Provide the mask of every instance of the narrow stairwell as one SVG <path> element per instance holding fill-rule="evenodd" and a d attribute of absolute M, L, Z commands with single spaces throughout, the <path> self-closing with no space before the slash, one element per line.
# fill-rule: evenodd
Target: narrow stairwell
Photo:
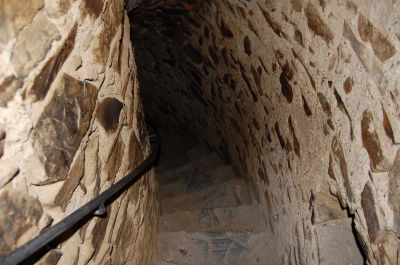
<path fill-rule="evenodd" d="M 192 139 L 161 132 L 162 144 L 160 160 L 156 169 L 160 185 L 161 199 L 161 214 L 159 222 L 157 257 L 156 264 L 200 264 L 219 264 L 223 265 L 240 264 L 280 264 L 277 260 L 273 236 L 266 226 L 266 222 L 259 206 L 253 197 L 244 178 L 236 173 L 231 165 L 226 165 L 218 155 L 203 145 L 199 145 Z"/>

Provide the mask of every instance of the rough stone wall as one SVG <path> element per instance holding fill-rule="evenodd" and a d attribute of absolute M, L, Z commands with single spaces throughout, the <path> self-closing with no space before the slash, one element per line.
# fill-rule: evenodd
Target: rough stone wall
<path fill-rule="evenodd" d="M 58 222 L 108 188 L 138 166 L 150 152 L 139 91 L 134 54 L 130 39 L 130 27 L 123 0 L 96 1 L 66 0 L 35 0 L 24 2 L 0 0 L 0 127 L 0 257 L 4 256 Z M 94 217 L 40 260 L 38 264 L 151 264 L 154 256 L 158 213 L 157 188 L 154 172 L 150 171 L 138 182 L 107 206 L 107 218 Z"/>
<path fill-rule="evenodd" d="M 399 203 L 399 181 L 400 153 L 396 157 L 400 139 L 399 101 L 400 45 L 399 3 L 394 1 L 365 1 L 353 0 L 219 1 L 205 0 L 201 1 L 171 1 L 148 1 L 130 13 L 133 31 L 138 32 L 133 38 L 146 111 L 161 124 L 189 133 L 203 140 L 234 164 L 247 178 L 256 191 L 260 203 L 264 206 L 268 226 L 279 238 L 277 246 L 284 261 L 301 264 L 317 264 L 318 258 L 315 235 L 315 206 L 320 195 L 332 193 L 337 197 L 336 204 L 346 208 L 353 220 L 360 242 L 370 264 L 396 264 L 398 260 L 398 232 L 400 228 Z"/>

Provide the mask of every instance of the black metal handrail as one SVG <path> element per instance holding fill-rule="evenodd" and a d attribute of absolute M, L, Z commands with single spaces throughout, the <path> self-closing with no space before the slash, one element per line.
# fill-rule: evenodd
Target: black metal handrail
<path fill-rule="evenodd" d="M 153 145 L 151 153 L 139 166 L 130 173 L 108 189 L 86 204 L 38 236 L 0 260 L 0 265 L 16 265 L 25 261 L 51 242 L 71 228 L 90 214 L 94 216 L 105 213 L 105 209 L 104 205 L 111 198 L 138 181 L 145 171 L 154 161 L 157 156 L 160 146 L 160 142 L 159 137 L 156 137 L 156 143 Z M 158 135 L 157 129 L 151 121 L 147 120 L 145 121 L 155 128 L 156 135 Z"/>

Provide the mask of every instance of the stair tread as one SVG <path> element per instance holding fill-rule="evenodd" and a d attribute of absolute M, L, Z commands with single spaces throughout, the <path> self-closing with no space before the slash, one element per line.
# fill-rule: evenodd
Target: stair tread
<path fill-rule="evenodd" d="M 238 177 L 235 174 L 231 165 L 224 165 L 207 172 L 185 171 L 179 172 L 180 176 L 179 180 L 170 184 L 160 185 L 161 197 L 164 198 L 172 197 L 176 196 L 180 194 L 192 192 L 200 190 L 204 188 L 221 184 L 227 181 Z"/>
<path fill-rule="evenodd" d="M 243 231 L 257 233 L 266 231 L 266 223 L 259 205 L 255 204 L 251 205 L 248 205 L 232 207 L 214 208 L 205 208 L 201 210 L 189 211 L 179 211 L 172 213 L 165 213 L 160 216 L 159 227 L 159 233 L 166 232 L 175 232 L 179 231 L 194 232 L 225 232 L 231 230 Z"/>
<path fill-rule="evenodd" d="M 161 130 L 160 132 L 160 136 L 162 139 L 161 143 L 162 147 L 161 153 L 162 151 L 162 153 L 170 150 L 175 146 L 180 143 L 184 141 L 187 138 L 182 138 L 180 135 L 176 134 L 172 134 L 166 131 Z"/>
<path fill-rule="evenodd" d="M 191 162 L 194 161 L 198 160 L 205 156 L 213 152 L 206 146 L 204 145 L 199 145 L 195 147 L 187 152 L 186 154 Z"/>
<path fill-rule="evenodd" d="M 157 265 L 176 264 L 186 264 L 207 265 L 211 264 L 226 265 L 259 264 L 280 264 L 273 235 L 266 232 L 257 233 L 253 233 L 241 231 L 228 231 L 225 233 L 199 232 L 195 233 L 177 232 L 162 233 L 158 235 L 158 240 Z"/>
<path fill-rule="evenodd" d="M 220 158 L 215 152 L 206 155 L 200 158 L 195 161 L 190 161 L 190 158 L 186 157 L 188 162 L 180 166 L 162 173 L 157 173 L 160 185 L 169 184 L 178 181 L 181 177 L 180 173 L 184 172 L 205 171 L 209 171 L 215 169 L 216 167 L 224 165 L 223 161 Z"/>
<path fill-rule="evenodd" d="M 182 194 L 173 197 L 162 199 L 162 208 L 164 213 L 172 213 L 178 211 L 196 210 L 205 208 L 226 207 L 231 207 L 243 205 L 248 205 L 252 204 L 252 199 L 246 182 L 243 178 L 230 180 L 215 186 L 211 186 L 198 191 Z"/>
<path fill-rule="evenodd" d="M 179 142 L 178 142 L 173 146 L 167 150 L 163 150 L 161 146 L 161 152 L 160 165 L 161 165 L 166 162 L 182 155 L 184 155 L 189 151 L 199 145 L 198 144 L 195 140 L 194 140 L 189 138 Z"/>

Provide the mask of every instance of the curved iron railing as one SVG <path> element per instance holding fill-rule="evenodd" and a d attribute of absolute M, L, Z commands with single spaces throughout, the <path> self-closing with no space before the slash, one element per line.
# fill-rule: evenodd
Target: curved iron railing
<path fill-rule="evenodd" d="M 156 141 L 153 145 L 151 154 L 134 170 L 115 184 L 92 200 L 38 236 L 0 260 L 0 265 L 16 265 L 22 263 L 42 249 L 51 242 L 56 239 L 75 225 L 80 221 L 86 218 L 91 214 L 94 216 L 99 216 L 106 213 L 105 204 L 116 195 L 138 181 L 148 168 L 156 160 L 160 146 L 160 142 L 157 129 L 151 121 L 146 120 L 154 129 L 156 133 Z"/>

